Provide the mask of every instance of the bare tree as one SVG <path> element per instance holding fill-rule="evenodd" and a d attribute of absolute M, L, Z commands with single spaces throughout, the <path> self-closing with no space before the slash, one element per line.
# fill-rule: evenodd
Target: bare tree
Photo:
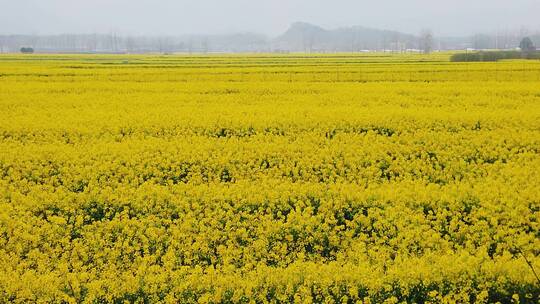
<path fill-rule="evenodd" d="M 87 45 L 87 51 L 92 52 L 96 52 L 97 50 L 97 33 L 96 35 L 95 33 L 88 36 Z"/>
<path fill-rule="evenodd" d="M 158 43 L 158 47 L 159 53 L 164 53 L 165 51 L 165 43 L 166 43 L 163 37 L 158 37 L 157 41 Z"/>
<path fill-rule="evenodd" d="M 432 31 L 428 29 L 423 29 L 420 35 L 420 49 L 426 54 L 430 54 L 433 50 L 433 35 Z"/>
<path fill-rule="evenodd" d="M 113 52 L 114 53 L 118 51 L 118 36 L 116 32 L 115 31 L 111 31 L 109 34 L 108 45 L 109 43 L 109 51 Z"/>
<path fill-rule="evenodd" d="M 134 37 L 132 37 L 130 36 L 126 38 L 126 48 L 128 52 L 129 53 L 133 53 L 135 51 L 136 47 L 136 41 Z"/>
<path fill-rule="evenodd" d="M 190 36 L 188 40 L 187 47 L 188 53 L 191 55 L 193 52 L 193 38 Z"/>
<path fill-rule="evenodd" d="M 204 38 L 202 42 L 202 51 L 204 54 L 208 53 L 209 49 L 209 45 L 208 38 Z"/>

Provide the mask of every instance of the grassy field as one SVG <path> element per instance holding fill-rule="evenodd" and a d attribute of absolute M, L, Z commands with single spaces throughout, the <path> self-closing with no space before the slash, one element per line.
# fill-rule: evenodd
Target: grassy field
<path fill-rule="evenodd" d="M 493 63 L 449 63 L 449 54 L 421 55 L 362 54 L 292 55 L 146 56 L 0 55 L 0 303 L 19 302 L 264 303 L 290 302 L 307 303 L 466 303 L 470 302 L 539 303 L 540 284 L 533 271 L 540 273 L 540 61 L 504 61 Z"/>

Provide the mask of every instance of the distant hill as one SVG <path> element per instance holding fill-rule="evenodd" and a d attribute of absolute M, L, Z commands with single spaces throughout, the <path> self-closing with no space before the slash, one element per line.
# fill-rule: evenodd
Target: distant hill
<path fill-rule="evenodd" d="M 419 38 L 413 35 L 392 31 L 375 29 L 357 26 L 327 30 L 312 24 L 301 22 L 293 23 L 285 33 L 272 40 L 272 44 L 274 48 L 295 51 L 313 52 L 344 51 L 379 50 L 401 50 L 418 48 Z"/>

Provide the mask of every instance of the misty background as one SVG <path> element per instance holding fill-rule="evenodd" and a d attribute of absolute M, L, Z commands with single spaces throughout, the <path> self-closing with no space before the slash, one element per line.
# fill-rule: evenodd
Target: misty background
<path fill-rule="evenodd" d="M 445 1 L 411 0 L 407 1 L 385 0 L 376 2 L 361 0 L 336 0 L 332 1 L 312 0 L 231 0 L 227 1 L 209 0 L 187 1 L 159 0 L 95 0 L 91 1 L 71 0 L 0 0 L 0 52 L 16 52 L 22 47 L 32 47 L 38 52 L 218 52 L 292 52 L 297 51 L 318 52 L 384 50 L 401 51 L 421 49 L 423 36 L 428 29 L 433 35 L 433 48 L 443 50 L 472 48 L 476 49 L 515 48 L 523 36 L 530 36 L 536 44 L 540 46 L 540 0 L 463 0 Z"/>

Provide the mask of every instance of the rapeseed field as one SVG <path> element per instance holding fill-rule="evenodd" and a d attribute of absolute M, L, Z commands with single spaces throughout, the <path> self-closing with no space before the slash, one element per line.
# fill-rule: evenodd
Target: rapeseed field
<path fill-rule="evenodd" d="M 540 61 L 505 61 L 490 63 L 450 63 L 448 54 L 419 55 L 371 54 L 151 56 L 123 55 L 0 55 L 0 303 L 361 303 L 538 303 L 540 296 L 540 166 Z"/>

